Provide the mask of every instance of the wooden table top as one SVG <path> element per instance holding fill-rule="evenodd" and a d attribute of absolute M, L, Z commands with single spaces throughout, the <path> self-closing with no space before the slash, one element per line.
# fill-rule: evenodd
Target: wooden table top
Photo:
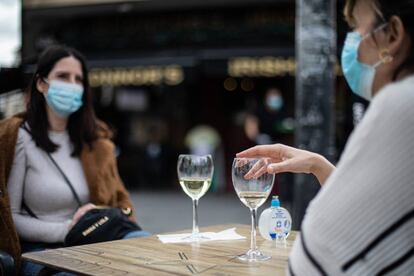
<path fill-rule="evenodd" d="M 261 262 L 244 262 L 237 260 L 236 256 L 246 252 L 250 245 L 250 225 L 241 225 L 228 224 L 201 228 L 201 232 L 218 232 L 230 228 L 236 227 L 236 232 L 246 237 L 246 240 L 226 241 L 214 241 L 198 243 L 170 243 L 164 244 L 155 236 L 143 238 L 106 242 L 23 254 L 23 259 L 48 266 L 60 270 L 85 275 L 210 275 L 218 276 L 237 275 L 284 275 L 289 253 L 297 233 L 292 232 L 285 244 L 264 240 L 258 233 L 257 240 L 257 245 L 264 254 L 273 256 L 270 260 Z M 181 232 L 192 232 L 189 230 Z"/>

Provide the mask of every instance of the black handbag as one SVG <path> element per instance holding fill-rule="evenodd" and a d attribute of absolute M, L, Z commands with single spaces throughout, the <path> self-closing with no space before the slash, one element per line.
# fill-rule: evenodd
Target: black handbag
<path fill-rule="evenodd" d="M 70 230 L 66 236 L 64 242 L 64 246 L 71 246 L 122 239 L 127 234 L 133 231 L 138 231 L 142 230 L 139 225 L 129 220 L 128 215 L 130 215 L 132 210 L 129 208 L 124 209 L 109 207 L 97 207 L 86 212 Z M 75 198 L 79 207 L 83 206 L 80 199 L 73 186 L 65 174 L 60 167 L 49 153 L 46 154 L 64 178 Z M 30 216 L 38 218 L 23 200 L 22 204 L 22 208 L 25 209 Z M 26 127 L 22 128 L 31 134 Z"/>
<path fill-rule="evenodd" d="M 122 209 L 116 208 L 96 208 L 90 210 L 83 215 L 80 219 L 71 229 L 66 236 L 64 242 L 65 246 L 70 246 L 101 242 L 122 239 L 127 234 L 132 231 L 142 230 L 137 224 L 129 220 L 127 216 L 123 213 Z"/>
<path fill-rule="evenodd" d="M 122 239 L 129 232 L 142 230 L 136 223 L 130 221 L 127 215 L 130 215 L 131 210 L 109 207 L 99 207 L 90 210 L 84 214 L 74 226 L 70 230 L 66 236 L 64 242 L 65 246 L 71 246 Z M 82 205 L 78 195 L 70 181 L 60 167 L 49 153 L 47 153 L 49 158 L 62 175 L 73 194 L 80 208 L 81 204 Z"/>

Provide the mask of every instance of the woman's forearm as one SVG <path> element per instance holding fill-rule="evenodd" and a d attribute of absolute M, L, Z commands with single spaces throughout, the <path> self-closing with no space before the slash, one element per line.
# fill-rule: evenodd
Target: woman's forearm
<path fill-rule="evenodd" d="M 313 164 L 311 169 L 311 173 L 317 178 L 321 186 L 323 186 L 326 181 L 331 174 L 335 169 L 335 166 L 331 163 L 324 157 L 322 155 L 316 154 L 315 154 L 313 158 Z"/>

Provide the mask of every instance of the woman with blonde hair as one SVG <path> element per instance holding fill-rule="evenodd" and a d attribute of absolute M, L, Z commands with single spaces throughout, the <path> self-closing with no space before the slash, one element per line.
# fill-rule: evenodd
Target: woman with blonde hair
<path fill-rule="evenodd" d="M 345 8 L 345 16 L 352 31 L 348 33 L 342 53 L 341 63 L 345 77 L 352 91 L 368 100 L 373 99 L 363 119 L 352 134 L 336 168 L 322 156 L 315 153 L 278 144 L 253 147 L 238 154 L 237 157 L 254 157 L 263 156 L 272 158 L 272 163 L 256 171 L 252 171 L 244 177 L 255 177 L 264 171 L 275 173 L 287 172 L 310 173 L 316 176 L 322 187 L 309 206 L 302 224 L 300 236 L 295 243 L 289 262 L 289 275 L 414 275 L 414 137 L 414 0 L 347 0 Z"/>

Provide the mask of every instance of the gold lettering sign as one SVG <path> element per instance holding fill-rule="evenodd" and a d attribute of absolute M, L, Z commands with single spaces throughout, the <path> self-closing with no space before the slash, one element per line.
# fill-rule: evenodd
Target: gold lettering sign
<path fill-rule="evenodd" d="M 89 71 L 89 79 L 92 87 L 97 87 L 106 85 L 115 86 L 133 85 L 137 86 L 146 85 L 159 85 L 163 83 L 167 85 L 174 86 L 183 82 L 184 78 L 184 72 L 182 67 L 178 65 L 169 65 L 165 66 L 148 66 L 144 67 L 142 66 L 130 68 L 95 68 Z"/>
<path fill-rule="evenodd" d="M 268 77 L 287 76 L 285 75 L 293 76 L 295 75 L 296 65 L 296 60 L 292 57 L 287 58 L 267 56 L 265 57 L 239 57 L 233 58 L 228 61 L 228 72 L 229 76 L 234 77 Z M 340 77 L 343 73 L 339 64 L 335 64 L 335 74 Z"/>
<path fill-rule="evenodd" d="M 268 56 L 266 57 L 241 57 L 233 58 L 228 61 L 228 74 L 233 77 L 271 77 L 289 75 L 293 76 L 295 73 L 296 66 L 294 58 L 280 58 Z"/>

